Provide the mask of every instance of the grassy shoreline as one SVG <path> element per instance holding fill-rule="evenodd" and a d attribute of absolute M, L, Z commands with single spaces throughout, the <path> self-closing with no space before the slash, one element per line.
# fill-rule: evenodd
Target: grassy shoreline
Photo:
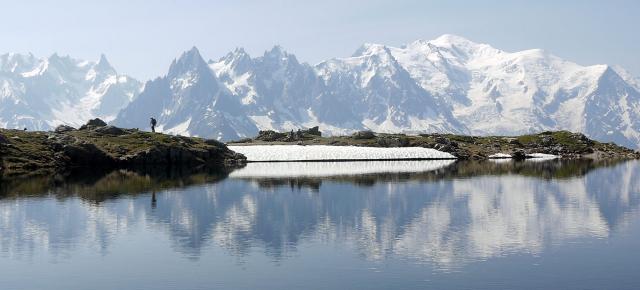
<path fill-rule="evenodd" d="M 611 143 L 604 143 L 593 140 L 580 133 L 574 133 L 566 131 L 552 131 L 516 136 L 472 136 L 448 134 L 423 134 L 419 135 L 387 134 L 368 132 L 359 132 L 349 136 L 334 136 L 324 137 L 318 134 L 317 129 L 310 132 L 306 131 L 282 133 L 271 131 L 261 131 L 258 137 L 229 142 L 228 145 L 240 146 L 261 145 L 322 145 L 345 146 L 386 147 L 418 147 L 431 148 L 450 153 L 462 160 L 483 160 L 494 154 L 502 153 L 512 155 L 515 159 L 526 158 L 526 154 L 539 153 L 558 155 L 563 158 L 576 159 L 584 158 L 595 159 L 640 159 L 640 152 Z"/>

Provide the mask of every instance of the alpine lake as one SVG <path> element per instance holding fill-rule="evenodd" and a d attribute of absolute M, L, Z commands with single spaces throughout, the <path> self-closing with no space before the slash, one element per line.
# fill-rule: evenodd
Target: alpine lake
<path fill-rule="evenodd" d="M 549 160 L 460 162 L 450 160 L 428 161 L 393 161 L 253 163 L 231 172 L 191 172 L 184 170 L 89 172 L 0 180 L 0 289 L 319 289 L 640 289 L 640 161 Z"/>

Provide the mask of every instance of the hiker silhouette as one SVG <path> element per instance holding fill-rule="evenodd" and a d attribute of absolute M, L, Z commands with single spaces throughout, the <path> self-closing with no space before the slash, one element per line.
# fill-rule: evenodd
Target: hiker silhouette
<path fill-rule="evenodd" d="M 152 117 L 150 119 L 150 123 L 152 132 L 156 133 L 155 132 L 155 127 L 157 123 L 156 119 Z"/>

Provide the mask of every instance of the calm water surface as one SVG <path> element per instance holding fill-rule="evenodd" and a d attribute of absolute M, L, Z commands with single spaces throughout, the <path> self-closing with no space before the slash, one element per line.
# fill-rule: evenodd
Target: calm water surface
<path fill-rule="evenodd" d="M 4 180 L 0 181 L 0 289 L 488 289 L 640 289 L 640 162 L 599 162 L 555 161 L 456 163 L 451 161 L 251 164 L 229 174 L 140 173 L 119 171 L 91 176 L 78 175 Z"/>

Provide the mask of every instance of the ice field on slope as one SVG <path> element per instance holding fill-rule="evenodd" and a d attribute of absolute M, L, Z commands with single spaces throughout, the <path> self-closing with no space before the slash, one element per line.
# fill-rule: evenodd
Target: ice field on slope
<path fill-rule="evenodd" d="M 269 163 L 260 162 L 247 164 L 244 168 L 234 171 L 229 176 L 232 178 L 271 178 L 294 177 L 320 177 L 343 176 L 369 174 L 392 173 L 415 173 L 431 171 L 443 168 L 453 164 L 456 160 L 434 160 L 412 161 L 397 161 L 364 161 L 342 162 L 291 162 Z"/>
<path fill-rule="evenodd" d="M 455 157 L 449 153 L 439 151 L 434 149 L 418 147 L 390 148 L 367 147 L 345 146 L 311 145 L 307 146 L 295 145 L 251 145 L 247 146 L 228 146 L 229 149 L 242 154 L 246 156 L 248 161 L 295 161 L 348 160 L 391 160 L 414 159 L 455 159 Z"/>

